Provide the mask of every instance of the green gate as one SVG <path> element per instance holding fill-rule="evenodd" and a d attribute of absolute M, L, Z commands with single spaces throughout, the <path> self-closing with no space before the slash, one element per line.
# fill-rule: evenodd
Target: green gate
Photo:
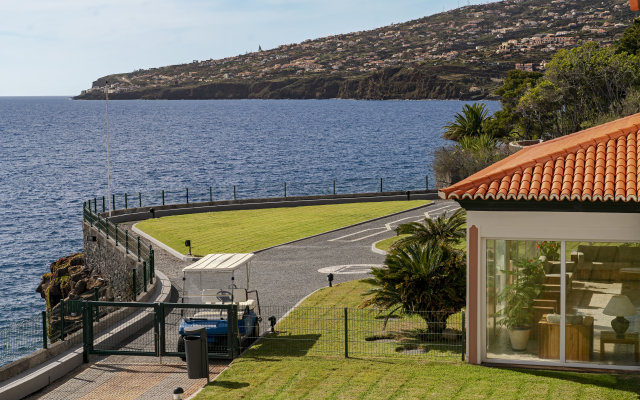
<path fill-rule="evenodd" d="M 209 345 L 209 358 L 231 359 L 239 354 L 240 345 L 238 335 L 237 305 L 162 303 L 116 302 L 96 301 L 82 301 L 82 314 L 84 359 L 87 363 L 89 354 L 108 355 L 153 356 L 170 356 L 185 357 L 183 341 L 178 331 L 181 322 L 185 319 L 198 319 L 205 315 L 217 312 L 228 317 L 228 329 L 225 340 L 219 340 L 215 346 Z"/>

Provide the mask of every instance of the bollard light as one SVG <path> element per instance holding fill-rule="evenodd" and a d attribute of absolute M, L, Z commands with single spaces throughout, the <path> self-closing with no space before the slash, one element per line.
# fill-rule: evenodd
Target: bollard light
<path fill-rule="evenodd" d="M 151 213 L 151 217 L 154 218 L 155 218 L 155 210 L 154 208 L 150 208 L 149 211 Z"/>
<path fill-rule="evenodd" d="M 329 287 L 332 287 L 332 283 L 334 279 L 334 277 L 333 273 L 329 273 L 327 276 L 328 281 L 329 283 Z"/>
<path fill-rule="evenodd" d="M 277 320 L 275 316 L 270 316 L 268 319 L 268 320 L 270 323 L 271 329 L 271 333 L 275 333 L 275 329 L 276 321 Z"/>
<path fill-rule="evenodd" d="M 183 400 L 184 392 L 184 390 L 180 387 L 178 387 L 173 390 L 173 400 Z"/>
<path fill-rule="evenodd" d="M 189 240 L 185 240 L 185 246 L 188 247 L 189 247 L 189 255 L 193 255 L 191 253 L 191 241 Z"/>

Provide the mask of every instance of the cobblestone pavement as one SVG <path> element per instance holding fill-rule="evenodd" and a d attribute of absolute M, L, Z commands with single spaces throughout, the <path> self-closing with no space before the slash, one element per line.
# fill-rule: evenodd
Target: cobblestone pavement
<path fill-rule="evenodd" d="M 148 400 L 171 399 L 173 391 L 176 387 L 182 387 L 186 398 L 206 385 L 207 379 L 188 379 L 185 363 L 178 358 L 164 358 L 162 365 L 157 358 L 124 356 L 110 356 L 84 366 L 73 372 L 69 377 L 49 386 L 44 390 L 26 399 L 67 400 L 71 399 L 88 400 L 103 400 L 126 399 Z M 210 379 L 214 378 L 227 366 L 228 362 L 210 362 Z"/>
<path fill-rule="evenodd" d="M 279 317 L 307 295 L 320 288 L 327 286 L 327 274 L 331 271 L 334 275 L 334 284 L 366 277 L 371 266 L 383 265 L 384 255 L 371 251 L 373 243 L 395 235 L 394 228 L 400 224 L 449 213 L 458 208 L 457 202 L 437 201 L 430 205 L 359 225 L 280 246 L 257 253 L 251 263 L 251 287 L 259 292 L 261 305 Z M 75 372 L 61 382 L 30 398 L 55 399 L 166 399 L 175 387 L 180 386 L 188 393 L 193 393 L 205 384 L 207 380 L 190 380 L 186 378 L 186 366 L 177 358 L 164 358 L 165 364 L 160 364 L 158 359 L 127 356 L 110 356 L 85 366 L 79 373 Z M 181 292 L 182 281 L 181 270 L 192 262 L 180 260 L 155 246 L 156 268 L 166 274 L 177 289 Z M 226 366 L 227 362 L 222 361 L 211 365 L 212 378 Z M 127 223 L 129 230 L 133 223 Z"/>

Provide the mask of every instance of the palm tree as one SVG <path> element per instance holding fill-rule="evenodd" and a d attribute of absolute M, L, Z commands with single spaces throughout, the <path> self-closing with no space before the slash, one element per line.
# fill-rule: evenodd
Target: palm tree
<path fill-rule="evenodd" d="M 424 319 L 427 325 L 427 337 L 438 340 L 442 332 L 446 327 L 447 318 L 461 309 L 465 303 L 465 276 L 466 266 L 464 253 L 458 250 L 442 246 L 434 242 L 428 242 L 424 247 L 415 242 L 404 248 L 399 248 L 389 253 L 382 268 L 375 268 L 371 271 L 374 277 L 368 281 L 378 287 L 366 292 L 372 296 L 363 301 L 363 306 L 376 305 L 389 311 L 388 316 L 398 310 L 417 315 Z"/>
<path fill-rule="evenodd" d="M 455 117 L 455 121 L 444 126 L 445 131 L 444 136 L 447 139 L 458 141 L 465 136 L 478 136 L 483 134 L 485 121 L 489 120 L 488 114 L 489 112 L 485 104 L 481 103 L 476 103 L 464 106 L 461 113 L 457 113 Z"/>
<path fill-rule="evenodd" d="M 397 240 L 392 246 L 393 249 L 406 247 L 412 244 L 425 245 L 430 242 L 436 243 L 442 246 L 449 247 L 459 243 L 466 235 L 466 231 L 465 227 L 466 221 L 466 212 L 460 208 L 453 213 L 450 217 L 440 216 L 434 219 L 425 218 L 424 223 L 413 222 L 400 225 L 395 229 L 398 235 L 406 234 L 410 235 Z"/>

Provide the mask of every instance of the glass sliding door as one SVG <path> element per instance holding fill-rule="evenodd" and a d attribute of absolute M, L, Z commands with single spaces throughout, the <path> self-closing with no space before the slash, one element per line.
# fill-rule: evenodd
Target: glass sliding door
<path fill-rule="evenodd" d="M 628 365 L 639 366 L 639 343 L 640 321 L 638 314 L 640 303 L 640 246 L 635 243 L 566 242 L 566 362 L 580 362 L 623 366 Z"/>
<path fill-rule="evenodd" d="M 517 360 L 560 359 L 560 321 L 554 318 L 560 311 L 560 283 L 554 278 L 560 274 L 560 242 L 520 240 L 486 240 L 486 350 L 487 358 Z"/>

